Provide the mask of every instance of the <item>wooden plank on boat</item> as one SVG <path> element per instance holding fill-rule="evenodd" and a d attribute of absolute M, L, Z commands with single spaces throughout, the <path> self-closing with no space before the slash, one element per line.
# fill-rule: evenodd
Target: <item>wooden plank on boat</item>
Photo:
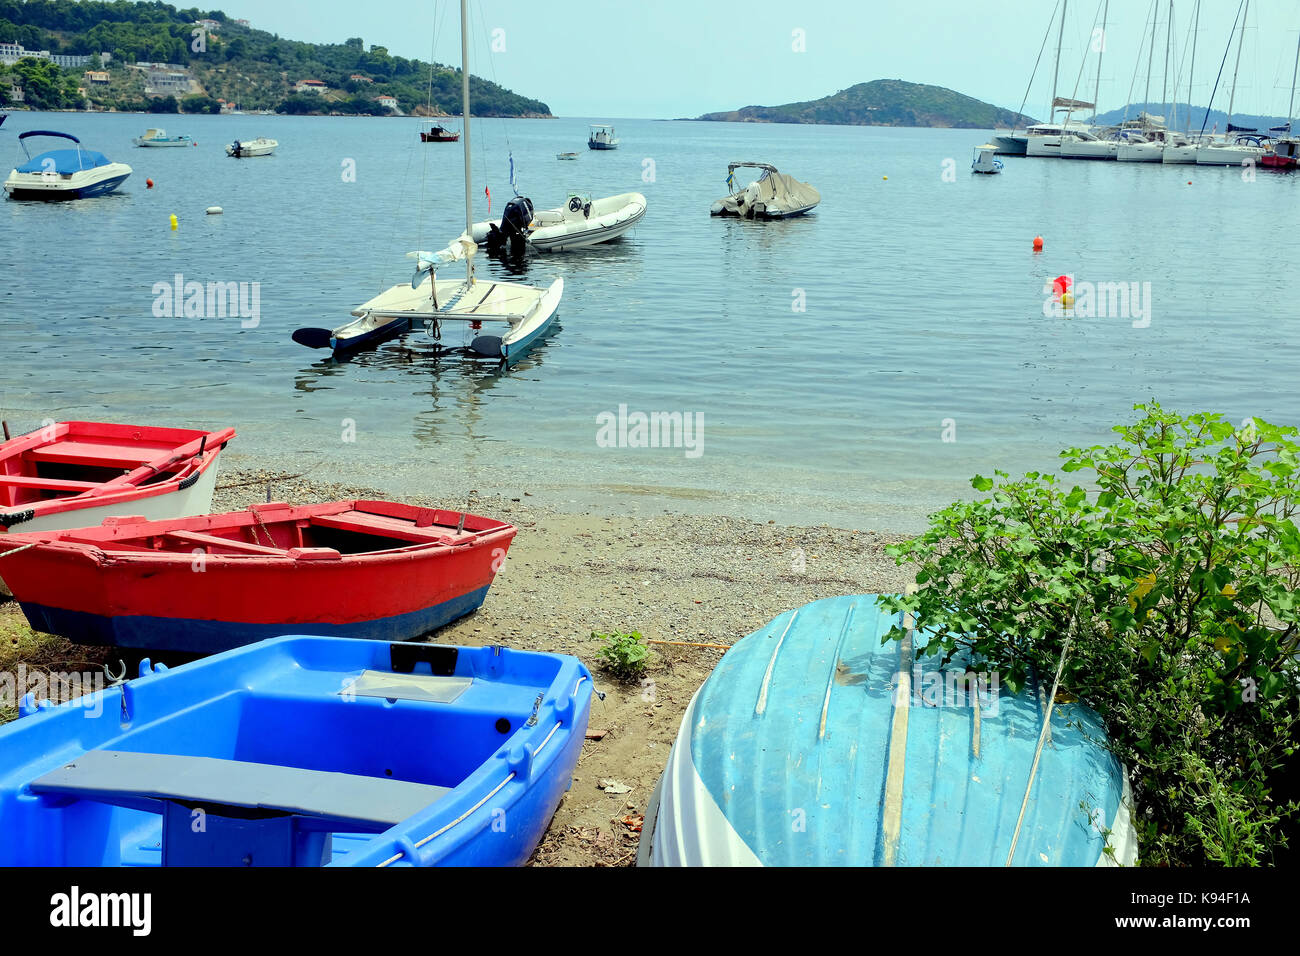
<path fill-rule="evenodd" d="M 10 475 L 0 475 L 0 485 L 14 486 L 52 491 L 60 491 L 85 492 L 100 486 L 100 482 L 81 481 Z"/>
<path fill-rule="evenodd" d="M 388 828 L 412 816 L 450 792 L 448 788 L 393 779 L 208 757 L 92 750 L 31 782 L 32 792 L 64 795 L 131 806 L 143 801 L 182 801 L 211 806 L 217 805 L 278 810 L 353 825 Z"/>
<path fill-rule="evenodd" d="M 166 533 L 164 537 L 182 542 L 187 544 L 204 546 L 209 548 L 220 547 L 245 553 L 276 556 L 282 556 L 286 555 L 286 549 L 265 546 L 219 536 L 187 531 L 177 530 Z"/>
<path fill-rule="evenodd" d="M 453 542 L 454 535 L 451 530 L 443 527 L 416 528 L 410 521 L 394 520 L 359 512 L 349 512 L 338 515 L 315 515 L 310 520 L 312 525 L 324 528 L 390 537 L 417 543 L 427 543 L 442 540 L 449 544 Z"/>

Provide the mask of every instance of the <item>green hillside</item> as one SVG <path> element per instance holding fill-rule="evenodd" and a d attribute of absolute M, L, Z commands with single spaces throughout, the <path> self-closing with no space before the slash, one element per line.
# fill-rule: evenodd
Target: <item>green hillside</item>
<path fill-rule="evenodd" d="M 942 87 L 896 80 L 883 79 L 859 84 L 817 100 L 769 107 L 748 106 L 738 110 L 705 114 L 700 120 L 713 121 L 968 128 L 986 129 L 1033 123 L 1033 119 Z"/>
<path fill-rule="evenodd" d="M 71 55 L 109 53 L 108 82 L 89 82 L 84 71 L 102 68 L 98 60 L 83 67 L 58 68 L 51 60 L 26 59 L 7 67 L 0 65 L 0 105 L 5 105 L 11 85 L 23 89 L 25 103 L 36 108 L 163 109 L 217 110 L 216 100 L 227 100 L 246 110 L 270 109 L 299 113 L 387 113 L 375 99 L 391 95 L 404 113 L 460 114 L 460 70 L 435 64 L 430 99 L 430 63 L 390 55 L 386 48 L 352 37 L 339 44 L 306 44 L 240 24 L 223 12 L 175 7 L 164 3 L 80 2 L 65 0 L 0 0 L 0 42 L 18 42 L 27 50 Z M 548 105 L 476 77 L 471 77 L 472 113 L 484 116 L 551 116 Z M 146 94 L 147 74 L 133 67 L 138 61 L 184 67 L 195 88 Z M 326 92 L 294 94 L 294 86 L 305 79 L 326 83 Z M 217 22 L 216 28 L 195 33 L 200 18 Z"/>

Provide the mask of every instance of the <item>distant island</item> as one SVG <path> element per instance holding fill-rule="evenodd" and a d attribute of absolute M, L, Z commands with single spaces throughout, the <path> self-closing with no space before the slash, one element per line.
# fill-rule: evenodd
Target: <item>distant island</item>
<path fill-rule="evenodd" d="M 708 113 L 697 118 L 702 121 L 963 128 L 985 129 L 1020 126 L 1037 122 L 1032 118 L 941 87 L 898 80 L 881 79 L 858 84 L 817 100 L 773 106 L 749 106 L 733 111 Z"/>
<path fill-rule="evenodd" d="M 386 48 L 352 37 L 339 44 L 314 44 L 285 39 L 218 11 L 179 9 L 168 4 L 61 0 L 0 1 L 0 107 L 206 113 L 269 111 L 297 114 L 446 116 L 460 114 L 460 70 L 389 54 Z M 548 104 L 515 93 L 492 82 L 471 76 L 473 115 L 500 117 L 551 117 Z"/>

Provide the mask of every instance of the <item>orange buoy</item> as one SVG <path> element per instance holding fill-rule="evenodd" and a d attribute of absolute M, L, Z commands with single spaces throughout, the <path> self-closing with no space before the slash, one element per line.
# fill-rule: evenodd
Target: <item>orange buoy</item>
<path fill-rule="evenodd" d="M 1033 250 L 1037 252 L 1038 251 L 1042 251 L 1043 247 L 1043 240 L 1041 236 L 1036 236 L 1033 240 Z"/>
<path fill-rule="evenodd" d="M 149 177 L 146 181 L 146 185 L 148 189 L 152 189 L 154 186 L 154 181 Z"/>

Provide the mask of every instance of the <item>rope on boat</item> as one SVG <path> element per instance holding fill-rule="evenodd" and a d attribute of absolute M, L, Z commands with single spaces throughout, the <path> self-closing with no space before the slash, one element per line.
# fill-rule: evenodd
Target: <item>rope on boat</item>
<path fill-rule="evenodd" d="M 17 554 L 35 547 L 42 542 L 33 542 L 11 550 L 6 552 L 0 553 L 0 558 L 15 554 Z"/>
<path fill-rule="evenodd" d="M 678 641 L 647 639 L 646 643 L 651 644 L 713 648 L 727 650 L 733 646 L 728 644 L 698 642 Z"/>
<path fill-rule="evenodd" d="M 414 844 L 414 848 L 418 849 L 459 824 L 479 810 L 517 776 L 513 770 L 500 784 L 457 818 L 433 833 Z M 557 720 L 551 730 L 532 754 L 534 758 L 539 754 L 563 724 Z M 385 868 L 405 857 L 405 851 L 398 851 L 395 855 L 377 864 L 377 868 Z M 575 684 L 574 693 L 587 678 L 584 674 Z"/>
<path fill-rule="evenodd" d="M 896 866 L 901 834 L 907 736 L 912 694 L 911 676 L 914 654 L 914 632 L 916 621 L 914 613 L 907 611 L 903 623 L 905 633 L 900 646 L 899 659 L 902 666 L 898 675 L 898 685 L 895 691 L 895 705 L 892 719 L 882 815 L 882 836 L 883 866 Z M 905 592 L 909 596 L 917 590 L 916 583 L 910 583 Z"/>
<path fill-rule="evenodd" d="M 1030 795 L 1043 749 L 1050 733 L 1050 722 L 1063 671 L 1064 663 L 1077 626 L 1077 618 L 1080 602 L 1076 602 L 1075 612 L 1071 617 L 1063 645 L 1050 695 L 1046 704 L 1044 718 L 1025 791 L 1006 861 L 1004 866 L 1011 866 L 1024 820 Z"/>

